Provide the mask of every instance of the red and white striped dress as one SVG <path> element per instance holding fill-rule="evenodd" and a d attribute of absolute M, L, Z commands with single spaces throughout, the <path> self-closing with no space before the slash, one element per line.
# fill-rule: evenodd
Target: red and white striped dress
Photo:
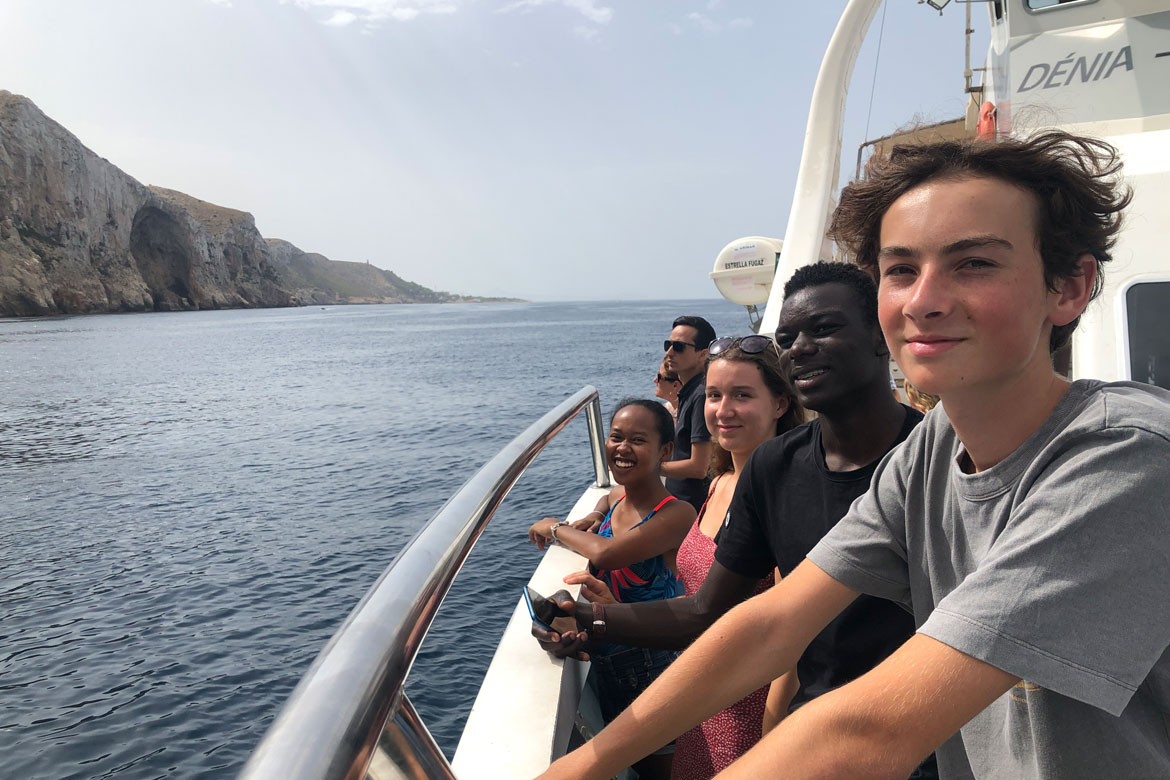
<path fill-rule="evenodd" d="M 758 742 L 761 736 L 761 725 L 768 688 L 764 686 L 735 704 L 677 738 L 670 780 L 708 780 L 732 763 Z M 685 596 L 693 596 L 704 581 L 714 560 L 715 542 L 702 533 L 699 526 L 706 504 L 680 547 L 677 556 L 679 576 L 685 587 Z M 761 582 L 755 593 L 762 592 L 773 584 L 774 575 L 770 575 Z M 735 663 L 734 659 L 726 659 L 726 663 Z"/>

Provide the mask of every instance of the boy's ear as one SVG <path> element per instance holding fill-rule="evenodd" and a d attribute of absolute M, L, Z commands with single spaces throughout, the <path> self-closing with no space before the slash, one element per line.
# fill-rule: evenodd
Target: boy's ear
<path fill-rule="evenodd" d="M 883 332 L 880 327 L 881 326 L 874 326 L 875 336 L 875 355 L 884 356 L 888 359 L 890 355 L 890 351 Z"/>
<path fill-rule="evenodd" d="M 1085 253 L 1078 260 L 1080 275 L 1063 277 L 1057 280 L 1058 290 L 1050 295 L 1050 310 L 1049 321 L 1055 326 L 1067 325 L 1081 315 L 1089 302 L 1097 276 L 1097 264 L 1093 254 Z"/>

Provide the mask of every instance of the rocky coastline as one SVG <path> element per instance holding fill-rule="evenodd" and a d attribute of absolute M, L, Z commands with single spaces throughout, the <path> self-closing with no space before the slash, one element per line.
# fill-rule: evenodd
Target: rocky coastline
<path fill-rule="evenodd" d="M 202 201 L 174 190 L 144 185 L 85 147 L 72 133 L 45 115 L 27 98 L 0 89 L 0 317 L 123 312 L 167 311 L 357 303 L 446 303 L 515 300 L 452 295 L 403 280 L 392 272 L 364 263 L 342 262 L 301 250 L 289 242 L 262 237 L 251 214 Z"/>

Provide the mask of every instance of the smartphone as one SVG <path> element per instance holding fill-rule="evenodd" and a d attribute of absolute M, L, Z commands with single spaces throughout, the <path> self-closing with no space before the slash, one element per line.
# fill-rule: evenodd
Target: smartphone
<path fill-rule="evenodd" d="M 560 616 L 560 612 L 554 604 L 526 585 L 523 589 L 524 599 L 532 621 L 549 631 L 554 631 L 551 625 L 554 618 Z"/>

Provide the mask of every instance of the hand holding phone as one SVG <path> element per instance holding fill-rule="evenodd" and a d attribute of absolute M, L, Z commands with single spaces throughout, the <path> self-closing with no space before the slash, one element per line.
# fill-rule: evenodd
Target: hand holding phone
<path fill-rule="evenodd" d="M 565 615 L 554 602 L 548 600 L 535 591 L 531 587 L 526 585 L 523 590 L 524 599 L 532 621 L 549 631 L 554 631 L 551 624 L 554 618 Z"/>

